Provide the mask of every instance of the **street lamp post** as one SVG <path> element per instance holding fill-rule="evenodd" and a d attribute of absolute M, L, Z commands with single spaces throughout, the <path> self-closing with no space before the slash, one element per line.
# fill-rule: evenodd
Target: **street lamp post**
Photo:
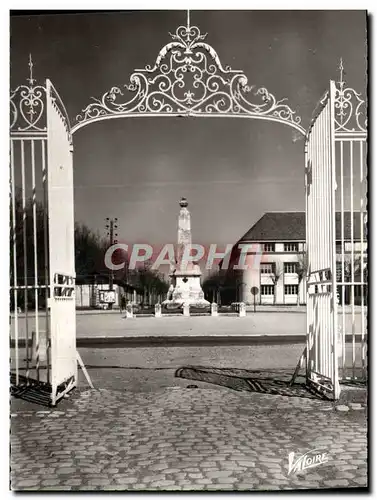
<path fill-rule="evenodd" d="M 110 247 L 114 244 L 118 243 L 117 236 L 119 235 L 114 231 L 118 229 L 117 223 L 118 219 L 116 218 L 112 219 L 107 217 L 106 222 L 107 236 L 109 236 L 109 239 Z M 109 290 L 113 292 L 113 284 L 114 278 L 113 269 L 109 270 Z M 108 303 L 109 309 L 112 309 L 112 303 Z"/>

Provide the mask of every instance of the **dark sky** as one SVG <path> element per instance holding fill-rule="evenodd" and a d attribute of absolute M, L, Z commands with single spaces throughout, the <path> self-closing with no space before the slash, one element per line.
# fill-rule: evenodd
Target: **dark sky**
<path fill-rule="evenodd" d="M 153 118 L 107 120 L 84 127 L 74 135 L 75 218 L 104 234 L 104 217 L 119 217 L 119 239 L 129 242 L 145 242 L 157 244 L 176 241 L 178 202 L 183 195 L 188 198 L 192 217 L 193 241 L 203 243 L 233 243 L 266 211 L 305 210 L 303 140 L 295 141 L 294 130 L 285 125 L 257 120 L 182 118 Z M 338 79 L 339 58 L 343 56 L 347 83 L 365 96 L 366 48 L 366 11 L 193 11 L 190 22 L 208 34 L 207 42 L 215 48 L 223 64 L 244 71 L 251 84 L 265 87 L 278 98 L 287 97 L 289 105 L 302 117 L 302 124 L 306 129 L 319 99 L 327 88 L 330 79 Z M 121 13 L 38 15 L 11 18 L 11 88 L 24 82 L 28 74 L 28 56 L 32 53 L 35 77 L 40 84 L 46 77 L 50 78 L 62 97 L 72 122 L 81 109 L 90 103 L 91 96 L 99 97 L 111 87 L 128 83 L 133 70 L 154 62 L 161 47 L 171 41 L 169 34 L 186 21 L 185 11 L 130 11 Z"/>

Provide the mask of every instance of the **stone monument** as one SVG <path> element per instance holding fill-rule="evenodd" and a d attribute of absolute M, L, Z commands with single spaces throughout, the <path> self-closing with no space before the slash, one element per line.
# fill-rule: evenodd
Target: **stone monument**
<path fill-rule="evenodd" d="M 200 280 L 202 274 L 199 265 L 187 260 L 185 256 L 189 255 L 189 251 L 192 243 L 191 236 L 191 225 L 190 214 L 186 198 L 182 198 L 179 204 L 180 208 L 178 223 L 178 243 L 176 255 L 176 260 L 171 269 L 170 277 L 171 283 L 168 294 L 167 300 L 164 301 L 162 305 L 169 309 L 173 309 L 185 306 L 183 305 L 200 308 L 210 307 L 210 303 L 204 299 L 204 293 L 202 290 Z"/>

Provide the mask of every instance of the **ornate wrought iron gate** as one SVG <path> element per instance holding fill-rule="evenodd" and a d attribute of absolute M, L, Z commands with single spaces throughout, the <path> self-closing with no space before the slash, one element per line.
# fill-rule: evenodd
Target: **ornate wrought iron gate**
<path fill-rule="evenodd" d="M 336 271 L 338 314 L 339 377 L 344 380 L 365 380 L 367 376 L 367 306 L 368 284 L 367 239 L 367 143 L 366 104 L 355 90 L 346 86 L 344 79 L 344 68 L 341 60 L 340 69 L 340 79 L 335 91 L 334 156 L 335 179 L 337 184 L 335 193 L 336 215 Z"/>
<path fill-rule="evenodd" d="M 343 379 L 367 379 L 366 297 L 367 293 L 366 228 L 366 142 L 367 138 L 365 103 L 353 89 L 345 87 L 343 79 L 343 66 L 341 61 L 341 78 L 337 85 L 331 80 L 330 88 L 320 103 L 320 108 L 307 133 L 305 152 L 306 170 L 306 236 L 308 260 L 307 339 L 307 381 L 317 390 L 328 394 L 337 399 L 340 393 L 339 381 Z M 346 345 L 350 339 L 350 349 Z"/>
<path fill-rule="evenodd" d="M 11 374 L 13 390 L 17 393 L 28 392 L 29 398 L 54 404 L 69 390 L 77 384 L 76 337 L 74 283 L 75 279 L 74 246 L 72 145 L 69 121 L 64 107 L 58 94 L 48 79 L 45 86 L 35 85 L 32 72 L 33 64 L 29 59 L 30 75 L 27 85 L 21 85 L 11 93 L 10 156 L 11 288 L 10 298 Z"/>

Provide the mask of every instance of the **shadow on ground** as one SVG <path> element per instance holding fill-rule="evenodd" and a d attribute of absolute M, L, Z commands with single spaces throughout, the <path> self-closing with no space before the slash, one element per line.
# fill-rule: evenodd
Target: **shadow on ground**
<path fill-rule="evenodd" d="M 196 381 L 205 382 L 239 391 L 253 392 L 272 395 L 278 395 L 292 397 L 300 397 L 314 399 L 327 399 L 311 392 L 306 385 L 304 376 L 298 375 L 294 384 L 290 385 L 292 376 L 292 372 L 287 370 L 263 371 L 256 371 L 232 368 L 218 368 L 198 366 L 188 366 L 177 369 L 175 373 L 175 377 Z"/>
<path fill-rule="evenodd" d="M 315 399 L 322 399 L 316 394 L 312 393 L 306 385 L 304 373 L 300 372 L 296 378 L 294 385 L 289 385 L 292 378 L 292 370 L 283 368 L 252 370 L 230 367 L 224 368 L 196 365 L 185 365 L 178 368 L 156 368 L 148 369 L 135 367 L 131 368 L 116 366 L 87 366 L 95 389 L 147 393 L 158 392 L 167 388 L 176 387 L 183 389 L 188 389 L 192 386 L 201 388 L 227 391 L 231 390 L 262 394 Z M 25 377 L 20 376 L 20 383 L 17 387 L 14 374 L 11 378 L 11 395 L 12 407 L 17 408 L 25 405 L 35 408 L 39 406 L 49 406 L 51 389 L 49 385 L 34 381 L 27 383 Z M 365 381 L 359 383 L 351 382 L 343 383 L 339 404 L 358 403 L 367 404 L 367 386 Z M 83 373 L 79 371 L 78 388 L 74 391 L 77 395 L 81 390 L 86 390 L 90 387 Z M 59 405 L 63 404 L 62 400 Z"/>

